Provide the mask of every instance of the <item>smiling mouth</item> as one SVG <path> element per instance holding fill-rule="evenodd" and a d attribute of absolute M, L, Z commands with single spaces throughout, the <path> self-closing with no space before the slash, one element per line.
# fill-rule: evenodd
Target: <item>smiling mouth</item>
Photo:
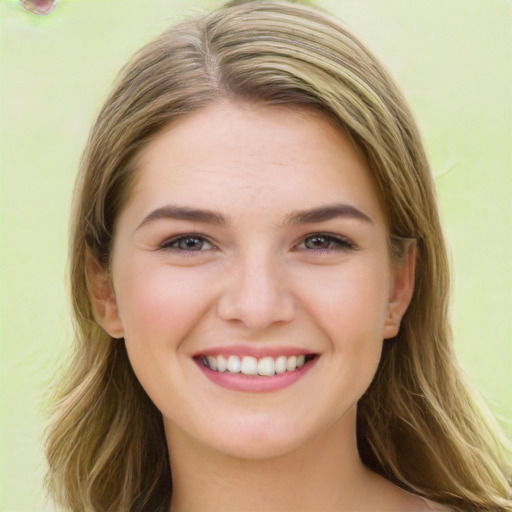
<path fill-rule="evenodd" d="M 210 370 L 221 373 L 241 374 L 249 376 L 261 376 L 270 377 L 280 374 L 293 372 L 314 360 L 317 354 L 305 354 L 288 356 L 283 355 L 276 357 L 269 356 L 258 358 L 251 356 L 245 356 L 241 357 L 234 355 L 225 356 L 221 355 L 203 355 L 198 357 L 198 360 L 202 365 Z"/>

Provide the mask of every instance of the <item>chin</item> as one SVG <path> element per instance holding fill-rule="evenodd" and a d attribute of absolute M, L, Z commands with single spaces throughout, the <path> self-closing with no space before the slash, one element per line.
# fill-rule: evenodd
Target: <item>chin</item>
<path fill-rule="evenodd" d="M 217 450 L 225 455 L 239 459 L 255 461 L 275 458 L 286 455 L 293 452 L 305 443 L 300 440 L 290 438 L 289 432 L 287 436 L 272 437 L 263 435 L 257 436 L 243 436 L 245 439 L 231 439 L 229 443 L 223 442 L 217 443 Z"/>
<path fill-rule="evenodd" d="M 248 419 L 247 415 L 242 421 L 232 422 L 223 426 L 219 425 L 215 432 L 211 430 L 204 442 L 216 451 L 235 458 L 249 460 L 259 460 L 270 459 L 290 454 L 308 446 L 315 439 L 321 436 L 325 430 L 332 430 L 322 422 L 308 422 L 306 417 L 302 416 L 298 419 L 291 420 L 290 417 L 278 417 L 266 414 Z"/>
<path fill-rule="evenodd" d="M 276 415 L 266 413 L 258 414 L 246 412 L 237 418 L 227 415 L 214 421 L 210 421 L 207 425 L 196 421 L 191 429 L 187 428 L 188 425 L 178 425 L 172 422 L 167 423 L 168 436 L 174 437 L 177 442 L 192 443 L 201 450 L 239 459 L 250 460 L 260 460 L 278 457 L 293 452 L 315 437 L 313 425 L 305 425 L 305 421 L 292 421 L 280 414 Z"/>

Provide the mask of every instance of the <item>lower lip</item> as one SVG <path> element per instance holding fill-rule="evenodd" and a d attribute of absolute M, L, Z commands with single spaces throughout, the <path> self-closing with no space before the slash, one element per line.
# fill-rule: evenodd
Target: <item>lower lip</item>
<path fill-rule="evenodd" d="M 217 385 L 232 390 L 246 392 L 259 393 L 276 391 L 287 387 L 301 379 L 316 363 L 318 356 L 313 359 L 299 368 L 290 372 L 286 372 L 272 376 L 251 376 L 240 373 L 220 372 L 212 370 L 208 368 L 197 359 L 196 364 L 208 379 Z"/>

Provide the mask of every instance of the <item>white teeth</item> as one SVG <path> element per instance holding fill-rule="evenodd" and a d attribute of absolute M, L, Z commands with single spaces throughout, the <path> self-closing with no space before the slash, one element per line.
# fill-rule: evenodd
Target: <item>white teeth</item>
<path fill-rule="evenodd" d="M 272 376 L 275 374 L 275 370 L 274 359 L 271 357 L 264 357 L 258 361 L 258 374 L 264 376 Z"/>
<path fill-rule="evenodd" d="M 296 356 L 292 356 L 287 359 L 287 371 L 292 371 L 296 369 Z"/>
<path fill-rule="evenodd" d="M 286 356 L 279 356 L 275 361 L 275 372 L 278 374 L 284 373 L 286 370 L 287 359 Z"/>
<path fill-rule="evenodd" d="M 217 362 L 217 371 L 222 372 L 226 371 L 227 367 L 227 360 L 222 356 L 218 356 L 217 358 L 216 356 Z"/>
<path fill-rule="evenodd" d="M 209 367 L 213 370 L 217 370 L 218 366 L 217 365 L 217 359 L 213 356 L 207 356 L 207 359 Z"/>
<path fill-rule="evenodd" d="M 241 358 L 235 355 L 225 356 L 220 355 L 218 356 L 209 355 L 201 357 L 203 364 L 215 371 L 221 372 L 240 373 L 252 376 L 258 375 L 263 376 L 272 376 L 293 371 L 303 366 L 306 362 L 307 355 L 289 356 L 281 356 L 275 357 L 267 356 L 260 359 L 250 356 L 245 356 Z"/>
<path fill-rule="evenodd" d="M 232 355 L 233 356 L 229 356 L 228 362 L 227 365 L 227 369 L 232 373 L 239 373 L 241 369 L 241 365 L 240 358 Z"/>
<path fill-rule="evenodd" d="M 254 357 L 249 356 L 245 356 L 242 360 L 241 365 L 241 373 L 242 373 L 246 375 L 257 375 L 258 373 L 258 362 L 256 358 Z"/>

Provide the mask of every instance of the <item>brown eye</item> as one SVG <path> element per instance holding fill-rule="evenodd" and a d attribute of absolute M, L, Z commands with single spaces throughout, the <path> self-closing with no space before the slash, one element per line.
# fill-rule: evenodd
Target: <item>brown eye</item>
<path fill-rule="evenodd" d="M 330 247 L 332 242 L 328 237 L 322 236 L 314 236 L 306 239 L 304 243 L 307 249 L 326 249 Z"/>
<path fill-rule="evenodd" d="M 324 234 L 316 234 L 305 238 L 303 243 L 305 249 L 312 250 L 323 251 L 327 250 L 346 249 L 354 249 L 354 246 L 349 242 L 346 239 L 336 236 Z"/>
<path fill-rule="evenodd" d="M 194 251 L 199 251 L 203 248 L 204 242 L 202 239 L 189 237 L 190 238 L 183 238 L 177 241 L 175 246 L 181 250 Z"/>

